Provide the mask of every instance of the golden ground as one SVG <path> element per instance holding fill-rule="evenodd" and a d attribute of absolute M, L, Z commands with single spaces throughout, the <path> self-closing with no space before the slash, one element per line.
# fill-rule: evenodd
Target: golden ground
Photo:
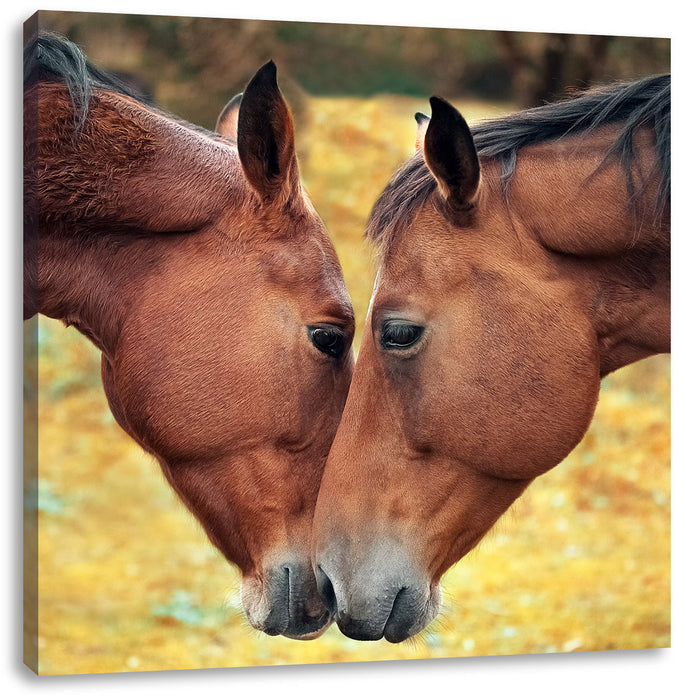
<path fill-rule="evenodd" d="M 268 637 L 251 629 L 240 611 L 238 572 L 215 551 L 194 519 L 178 502 L 155 463 L 122 432 L 110 414 L 100 383 L 98 353 L 79 334 L 42 317 L 39 326 L 39 479 L 30 489 L 37 489 L 39 508 L 38 653 L 41 674 L 57 674 L 220 667 L 664 647 L 670 645 L 670 361 L 664 355 L 629 367 L 606 379 L 595 419 L 581 445 L 561 465 L 537 480 L 475 551 L 444 576 L 444 612 L 419 638 L 399 645 L 352 641 L 331 627 L 319 640 L 304 642 Z M 414 136 L 413 112 L 429 106 L 407 98 L 383 97 L 376 100 L 312 98 L 310 124 L 296 126 L 304 182 L 336 243 L 361 330 L 373 279 L 372 254 L 361 239 L 368 210 L 392 172 L 411 152 Z M 461 104 L 467 119 L 500 111 L 497 107 Z"/>

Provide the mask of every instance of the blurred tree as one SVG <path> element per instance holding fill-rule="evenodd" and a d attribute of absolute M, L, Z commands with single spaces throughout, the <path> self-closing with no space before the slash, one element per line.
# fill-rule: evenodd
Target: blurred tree
<path fill-rule="evenodd" d="M 303 91 L 313 95 L 348 95 L 369 96 L 381 93 L 409 95 L 426 98 L 435 93 L 448 98 L 470 97 L 533 106 L 595 83 L 634 78 L 669 71 L 670 39 L 470 30 L 443 28 L 376 26 L 323 23 L 79 13 L 45 11 L 40 13 L 41 26 L 64 34 L 81 45 L 93 62 L 103 67 L 134 76 L 153 91 L 154 99 L 162 108 L 211 129 L 221 108 L 235 93 L 240 92 L 257 69 L 272 58 L 278 66 L 280 82 L 298 119 L 302 119 Z"/>
<path fill-rule="evenodd" d="M 582 89 L 588 87 L 596 78 L 605 74 L 609 46 L 614 38 L 606 36 L 590 36 L 563 34 L 531 35 L 501 31 L 498 35 L 498 45 L 511 78 L 515 101 L 522 106 L 534 106 L 557 99 L 568 93 L 570 89 Z"/>

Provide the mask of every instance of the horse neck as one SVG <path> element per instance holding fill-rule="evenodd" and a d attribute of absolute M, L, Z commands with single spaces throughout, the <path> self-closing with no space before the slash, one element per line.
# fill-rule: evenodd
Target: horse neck
<path fill-rule="evenodd" d="M 37 130 L 26 129 L 28 139 L 36 138 L 37 145 L 24 144 L 29 153 L 36 152 L 41 175 L 37 183 L 41 214 L 49 217 L 81 221 L 122 222 L 144 230 L 158 232 L 195 230 L 216 219 L 227 206 L 243 200 L 248 189 L 241 172 L 236 146 L 209 136 L 148 108 L 128 97 L 104 91 L 93 94 L 86 120 L 80 132 L 74 134 L 71 103 L 63 85 L 41 84 L 32 89 L 38 95 L 25 97 L 27 104 L 36 105 Z M 32 122 L 34 115 L 29 114 L 24 121 Z"/>
<path fill-rule="evenodd" d="M 670 258 L 669 211 L 658 213 L 659 177 L 650 131 L 646 130 L 635 137 L 636 162 L 633 169 L 642 193 L 631 203 L 628 198 L 625 174 L 616 158 L 599 169 L 612 138 L 611 130 L 607 130 L 581 144 L 579 140 L 571 139 L 532 149 L 519 158 L 508 207 L 519 228 L 545 249 L 546 257 L 575 289 L 574 295 L 581 300 L 586 313 L 597 334 L 601 376 L 650 355 L 670 351 Z"/>
<path fill-rule="evenodd" d="M 136 298 L 136 290 L 141 288 L 147 275 L 152 274 L 163 258 L 163 237 L 143 238 L 125 234 L 119 236 L 94 234 L 89 238 L 57 235 L 53 233 L 40 236 L 38 272 L 38 312 L 75 327 L 87 337 L 110 359 L 114 356 L 120 330 Z M 167 240 L 166 247 L 172 244 Z"/>
<path fill-rule="evenodd" d="M 77 326 L 107 354 L 115 343 L 125 304 L 124 287 L 142 273 L 144 262 L 151 270 L 174 235 L 210 228 L 246 201 L 247 184 L 241 174 L 236 148 L 192 129 L 121 95 L 103 92 L 93 96 L 86 121 L 80 133 L 74 135 L 70 100 L 63 85 L 39 84 L 25 95 L 25 261 L 25 318 L 39 312 Z"/>
<path fill-rule="evenodd" d="M 576 287 L 580 298 L 584 300 L 586 312 L 597 333 L 601 376 L 653 354 L 670 352 L 670 292 L 669 249 L 660 245 L 635 248 L 612 256 L 587 260 L 565 256 L 559 264 Z"/>

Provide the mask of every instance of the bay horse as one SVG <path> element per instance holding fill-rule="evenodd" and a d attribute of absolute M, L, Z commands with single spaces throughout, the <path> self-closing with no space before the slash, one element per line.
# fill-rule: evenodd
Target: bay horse
<path fill-rule="evenodd" d="M 663 76 L 594 89 L 565 100 L 470 127 L 458 111 L 440 96 L 431 98 L 431 118 L 418 114 L 417 152 L 394 175 L 371 210 L 366 233 L 378 250 L 379 267 L 346 406 L 326 465 L 315 510 L 313 561 L 320 590 L 341 631 L 354 639 L 399 642 L 421 631 L 440 610 L 440 576 L 472 549 L 535 478 L 558 464 L 579 443 L 593 417 L 601 378 L 622 366 L 670 349 L 670 76 Z"/>
<path fill-rule="evenodd" d="M 75 327 L 102 351 L 102 380 L 111 411 L 121 427 L 159 462 L 169 483 L 203 526 L 211 542 L 242 571 L 242 601 L 249 623 L 266 633 L 304 639 L 319 635 L 331 620 L 319 596 L 310 561 L 311 524 L 320 477 L 344 404 L 352 371 L 353 311 L 336 253 L 319 216 L 300 185 L 291 113 L 278 87 L 273 61 L 258 70 L 241 96 L 231 101 L 218 120 L 217 134 L 200 129 L 145 104 L 90 63 L 73 43 L 51 35 L 40 35 L 25 50 L 25 221 L 24 319 L 40 313 Z"/>

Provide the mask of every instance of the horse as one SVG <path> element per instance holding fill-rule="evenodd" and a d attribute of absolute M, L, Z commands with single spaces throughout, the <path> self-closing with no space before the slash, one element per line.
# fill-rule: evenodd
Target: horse
<path fill-rule="evenodd" d="M 420 632 L 435 617 L 441 606 L 440 577 L 474 547 L 535 478 L 554 467 L 575 447 L 589 427 L 597 402 L 602 376 L 652 354 L 670 352 L 670 79 L 668 75 L 594 88 L 557 102 L 469 126 L 456 108 L 442 97 L 431 97 L 431 117 L 419 113 L 415 154 L 393 175 L 370 212 L 366 232 L 378 255 L 378 270 L 347 402 L 324 471 L 315 512 L 313 532 L 313 562 L 320 592 L 343 634 L 355 639 L 400 642 Z"/>
<path fill-rule="evenodd" d="M 204 528 L 210 541 L 242 572 L 242 602 L 248 620 L 258 631 L 300 639 L 316 638 L 331 622 L 318 594 L 310 560 L 311 523 L 321 474 L 345 401 L 352 371 L 354 315 L 337 256 L 323 223 L 300 183 L 291 112 L 278 87 L 274 62 L 265 63 L 219 116 L 216 133 L 201 129 L 145 103 L 93 65 L 73 43 L 53 35 L 40 35 L 27 44 L 25 58 L 24 319 L 40 313 L 76 328 L 102 352 L 102 383 L 114 418 L 130 437 L 157 459 L 168 482 Z"/>

